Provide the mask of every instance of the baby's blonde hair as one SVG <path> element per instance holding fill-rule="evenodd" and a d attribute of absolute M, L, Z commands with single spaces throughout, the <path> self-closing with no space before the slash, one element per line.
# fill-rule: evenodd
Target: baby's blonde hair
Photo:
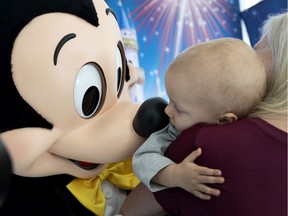
<path fill-rule="evenodd" d="M 240 118 L 244 116 L 259 103 L 264 94 L 265 89 L 266 77 L 264 66 L 255 51 L 247 44 L 239 39 L 227 38 L 223 38 L 195 45 L 187 49 L 178 56 L 171 64 L 168 69 L 167 73 L 175 73 L 175 75 L 180 76 L 183 81 L 180 85 L 186 85 L 186 92 L 182 93 L 188 96 L 185 99 L 189 101 L 189 94 L 199 94 L 201 104 L 213 112 L 218 115 L 228 112 L 232 112 Z"/>

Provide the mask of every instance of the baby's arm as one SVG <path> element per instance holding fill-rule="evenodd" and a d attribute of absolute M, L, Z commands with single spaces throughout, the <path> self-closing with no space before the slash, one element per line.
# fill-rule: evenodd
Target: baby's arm
<path fill-rule="evenodd" d="M 131 192 L 125 200 L 122 206 L 120 211 L 120 215 L 129 216 L 154 216 L 167 215 L 162 208 L 158 203 L 154 197 L 151 191 L 155 191 L 166 188 L 161 185 L 153 184 L 151 181 L 152 177 L 160 170 L 168 165 L 174 162 L 167 158 L 163 155 L 165 151 L 170 144 L 175 138 L 168 133 L 168 128 L 172 125 L 170 125 L 158 132 L 152 134 L 147 140 L 136 152 L 133 157 L 133 168 L 135 173 L 139 178 L 142 182 Z"/>
<path fill-rule="evenodd" d="M 121 209 L 120 213 L 126 216 L 135 215 L 143 216 L 146 215 L 158 215 L 156 216 L 165 215 L 161 206 L 158 204 L 151 191 L 155 192 L 164 189 L 168 186 L 173 186 L 178 185 L 184 189 L 192 192 L 195 196 L 206 199 L 210 197 L 206 194 L 219 195 L 219 191 L 203 184 L 206 183 L 215 183 L 222 182 L 221 172 L 218 170 L 210 169 L 198 166 L 192 162 L 201 154 L 201 150 L 197 150 L 193 152 L 180 164 L 176 164 L 168 158 L 164 157 L 164 153 L 170 144 L 178 135 L 175 130 L 174 132 L 171 124 L 169 126 L 160 131 L 155 133 L 150 136 L 146 143 L 145 143 L 135 152 L 133 159 L 133 166 L 135 173 L 142 182 L 132 191 L 126 199 Z M 175 183 L 173 180 L 176 174 L 178 177 Z M 198 176 L 203 174 L 202 178 L 194 178 Z M 210 178 L 209 174 L 212 175 L 216 175 Z M 152 182 L 152 177 L 156 184 Z M 187 174 L 189 172 L 192 174 Z M 167 183 L 167 178 L 169 179 Z M 208 193 L 204 194 L 202 192 Z"/>
<path fill-rule="evenodd" d="M 173 126 L 170 123 L 168 126 L 161 130 L 152 134 L 147 140 L 135 153 L 133 157 L 133 168 L 136 175 L 152 192 L 168 188 L 162 185 L 154 184 L 151 180 L 154 175 L 162 169 L 170 164 L 174 163 L 173 161 L 165 157 L 164 153 L 168 147 L 175 139 L 178 134 L 178 132 L 174 130 Z"/>
<path fill-rule="evenodd" d="M 144 184 L 153 192 L 159 191 L 169 187 L 180 187 L 192 193 L 196 196 L 203 199 L 210 199 L 210 195 L 218 196 L 221 192 L 206 185 L 208 183 L 223 183 L 224 181 L 223 177 L 221 177 L 221 171 L 216 169 L 211 169 L 199 166 L 194 163 L 194 160 L 201 155 L 201 148 L 193 152 L 180 164 L 176 164 L 168 158 L 164 156 L 164 153 L 169 146 L 176 138 L 179 134 L 170 123 L 169 126 L 151 135 L 147 141 L 137 150 L 133 158 L 133 165 L 135 173 Z"/>
<path fill-rule="evenodd" d="M 194 151 L 184 159 L 181 163 L 177 164 L 174 163 L 167 166 L 158 172 L 152 179 L 153 182 L 164 185 L 168 187 L 180 187 L 196 196 L 198 198 L 207 200 L 211 199 L 211 195 L 218 196 L 220 195 L 220 191 L 218 189 L 212 188 L 205 184 L 224 183 L 224 179 L 221 175 L 221 171 L 216 169 L 212 169 L 205 167 L 199 166 L 194 163 L 195 159 L 200 156 L 202 152 L 200 148 Z"/>

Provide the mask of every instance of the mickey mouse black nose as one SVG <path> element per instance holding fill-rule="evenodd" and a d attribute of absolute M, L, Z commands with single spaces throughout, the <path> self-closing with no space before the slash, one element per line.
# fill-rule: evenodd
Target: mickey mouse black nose
<path fill-rule="evenodd" d="M 164 111 L 166 106 L 167 106 L 167 102 L 162 98 L 158 97 L 154 97 L 154 98 L 147 99 L 147 100 L 143 102 L 135 116 L 133 122 L 133 127 L 136 133 L 140 136 L 145 138 L 150 136 L 152 133 L 157 131 L 165 127 L 169 122 L 169 118 L 165 113 Z"/>

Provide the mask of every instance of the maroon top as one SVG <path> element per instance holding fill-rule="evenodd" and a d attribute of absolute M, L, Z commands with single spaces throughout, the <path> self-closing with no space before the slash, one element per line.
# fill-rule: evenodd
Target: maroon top
<path fill-rule="evenodd" d="M 225 183 L 211 186 L 220 189 L 221 193 L 220 197 L 213 197 L 208 201 L 202 200 L 179 188 L 171 188 L 153 194 L 162 207 L 169 213 L 173 215 L 198 216 L 269 216 L 287 216 L 287 134 L 264 121 L 258 118 L 252 118 L 248 119 L 243 119 L 233 123 L 221 126 L 217 125 L 213 125 L 199 124 L 183 132 L 170 146 L 166 152 L 166 156 L 179 163 L 194 150 L 198 147 L 202 147 L 202 155 L 195 161 L 198 165 L 221 169 Z"/>

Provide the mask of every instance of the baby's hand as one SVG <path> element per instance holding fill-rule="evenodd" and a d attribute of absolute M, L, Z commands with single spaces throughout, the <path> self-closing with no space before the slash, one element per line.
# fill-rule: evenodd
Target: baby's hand
<path fill-rule="evenodd" d="M 194 151 L 184 159 L 181 163 L 177 164 L 169 165 L 173 167 L 176 180 L 176 187 L 180 187 L 196 196 L 201 199 L 207 200 L 211 199 L 211 195 L 216 196 L 220 196 L 220 190 L 207 186 L 207 184 L 224 183 L 224 179 L 221 175 L 221 171 L 217 169 L 211 169 L 206 167 L 200 166 L 194 163 L 195 159 L 201 155 L 202 151 L 199 147 L 198 149 Z"/>

